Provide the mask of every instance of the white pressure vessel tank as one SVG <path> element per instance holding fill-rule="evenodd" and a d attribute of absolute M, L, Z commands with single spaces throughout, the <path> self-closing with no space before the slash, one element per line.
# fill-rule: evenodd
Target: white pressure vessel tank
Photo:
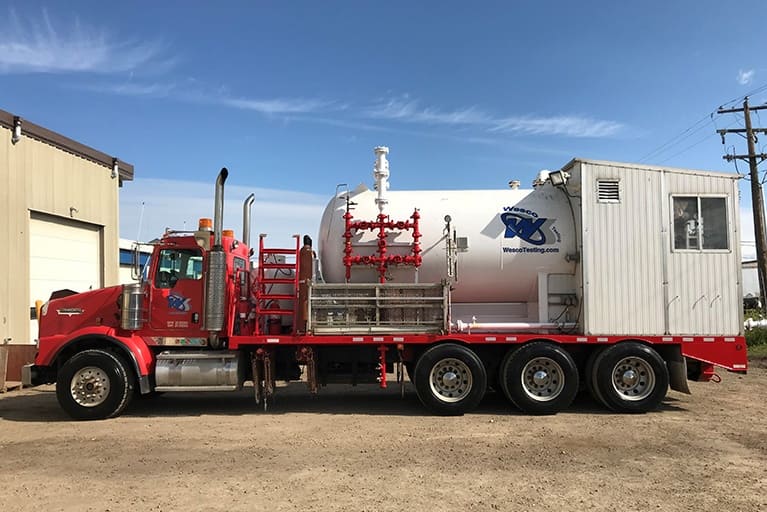
<path fill-rule="evenodd" d="M 546 182 L 533 189 L 402 191 L 388 191 L 384 213 L 394 221 L 408 221 L 415 208 L 419 210 L 423 263 L 417 271 L 410 267 L 389 267 L 387 282 L 438 282 L 449 277 L 448 236 L 455 240 L 453 302 L 480 303 L 537 302 L 538 273 L 557 274 L 574 274 L 575 264 L 566 257 L 575 253 L 576 241 L 572 214 L 565 193 Z M 318 248 L 322 274 L 326 282 L 341 283 L 346 281 L 344 261 L 344 216 L 347 206 L 347 192 L 342 192 L 331 200 L 325 210 L 320 224 Z M 379 212 L 376 192 L 362 185 L 348 194 L 354 220 L 375 221 Z M 353 254 L 376 255 L 378 231 L 355 232 L 353 239 Z M 412 246 L 412 229 L 387 236 L 388 254 L 408 254 Z M 379 272 L 373 267 L 353 266 L 350 282 L 378 282 Z"/>

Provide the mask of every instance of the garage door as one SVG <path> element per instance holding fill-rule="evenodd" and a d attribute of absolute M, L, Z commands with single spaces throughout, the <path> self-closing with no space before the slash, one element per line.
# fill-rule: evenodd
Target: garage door
<path fill-rule="evenodd" d="M 33 308 L 35 300 L 47 300 L 54 290 L 69 289 L 79 292 L 101 288 L 102 281 L 101 227 L 89 224 L 56 217 L 32 213 L 30 220 L 30 297 Z M 35 341 L 38 335 L 37 320 L 30 322 L 30 340 Z"/>

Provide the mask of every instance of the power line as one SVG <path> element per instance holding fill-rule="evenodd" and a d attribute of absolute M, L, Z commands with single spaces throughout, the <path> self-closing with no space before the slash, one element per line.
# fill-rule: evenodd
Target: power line
<path fill-rule="evenodd" d="M 702 118 L 694 123 L 689 127 L 670 139 L 665 143 L 658 147 L 639 159 L 640 163 L 644 162 L 651 157 L 657 156 L 661 154 L 669 147 L 682 142 L 701 130 L 707 127 L 709 123 L 701 124 L 708 120 L 713 123 L 713 111 L 712 113 L 707 114 Z"/>
<path fill-rule="evenodd" d="M 751 96 L 752 96 L 761 92 L 767 90 L 767 84 L 764 84 L 753 90 L 743 95 L 735 98 L 721 105 L 720 109 L 724 107 L 732 104 L 736 102 L 740 102 Z"/>
<path fill-rule="evenodd" d="M 711 124 L 714 124 L 715 129 L 719 131 L 713 114 L 718 112 L 714 111 L 707 114 L 684 130 L 671 138 L 642 157 L 638 160 L 640 163 L 648 161 L 648 159 L 658 157 L 671 148 L 679 144 L 688 139 Z M 742 101 L 746 98 L 753 95 L 767 90 L 767 83 L 761 85 L 745 94 L 722 104 L 719 109 L 738 101 Z M 706 139 L 703 139 L 693 144 L 680 152 L 678 152 L 662 161 L 661 164 L 701 143 Z M 736 116 L 740 118 L 740 122 L 746 124 L 742 114 L 736 112 Z"/>
<path fill-rule="evenodd" d="M 693 148 L 708 140 L 716 134 L 708 134 L 691 145 L 678 152 L 673 154 L 665 159 L 657 163 L 660 165 Z"/>

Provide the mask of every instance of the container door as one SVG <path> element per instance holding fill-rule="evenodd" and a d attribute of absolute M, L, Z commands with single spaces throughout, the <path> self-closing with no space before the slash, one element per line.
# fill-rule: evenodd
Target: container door
<path fill-rule="evenodd" d="M 723 194 L 681 194 L 671 195 L 671 252 L 669 261 L 668 292 L 668 334 L 685 335 L 717 335 L 736 334 L 740 331 L 738 310 L 740 302 L 738 271 L 738 252 L 733 248 L 734 236 L 732 208 L 728 197 Z"/>

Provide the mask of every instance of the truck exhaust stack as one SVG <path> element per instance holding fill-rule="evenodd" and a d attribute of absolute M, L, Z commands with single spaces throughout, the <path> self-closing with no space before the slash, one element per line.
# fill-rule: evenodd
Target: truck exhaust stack
<path fill-rule="evenodd" d="M 243 222 L 242 243 L 248 247 L 250 247 L 250 240 L 251 218 L 251 208 L 253 204 L 256 196 L 252 193 L 245 199 L 243 206 Z"/>
<path fill-rule="evenodd" d="M 218 333 L 223 330 L 225 314 L 226 257 L 222 244 L 224 197 L 224 184 L 228 176 L 227 168 L 222 168 L 216 181 L 215 190 L 214 221 L 214 245 L 209 254 L 208 261 L 208 271 L 205 294 L 205 329 L 210 332 L 210 346 L 217 349 L 220 344 Z"/>

